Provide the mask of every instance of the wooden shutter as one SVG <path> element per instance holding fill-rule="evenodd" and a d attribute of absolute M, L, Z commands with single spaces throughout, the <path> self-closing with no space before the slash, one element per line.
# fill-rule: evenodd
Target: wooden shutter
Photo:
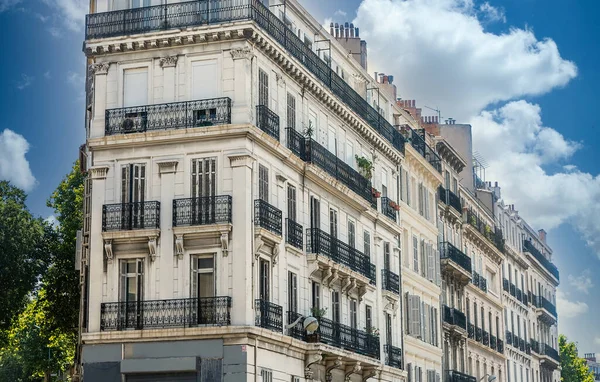
<path fill-rule="evenodd" d="M 412 363 L 408 363 L 407 366 L 407 382 L 413 382 L 413 376 Z"/>
<path fill-rule="evenodd" d="M 287 202 L 288 212 L 288 218 L 293 221 L 296 222 L 297 217 L 296 216 L 297 214 L 296 189 L 293 185 L 288 185 L 287 199 L 288 203 Z"/>
<path fill-rule="evenodd" d="M 426 259 L 425 246 L 425 240 L 421 238 L 420 249 L 420 255 L 421 271 L 420 273 L 422 277 L 426 277 L 427 267 Z"/>
<path fill-rule="evenodd" d="M 205 359 L 201 359 L 200 378 L 200 382 L 218 382 L 222 381 L 222 374 L 223 376 L 222 367 L 222 359 Z"/>
<path fill-rule="evenodd" d="M 196 159 L 192 160 L 191 187 L 191 198 L 216 196 L 216 158 L 203 158 L 201 159 Z"/>
<path fill-rule="evenodd" d="M 424 212 L 424 208 L 423 191 L 423 187 L 422 183 L 419 183 L 418 188 L 418 210 L 420 215 L 423 216 Z"/>
<path fill-rule="evenodd" d="M 293 96 L 289 93 L 287 93 L 287 128 L 291 129 L 296 130 L 296 100 L 294 96 Z"/>
<path fill-rule="evenodd" d="M 421 331 L 421 302 L 419 296 L 412 296 L 412 308 L 411 334 L 419 338 Z"/>
<path fill-rule="evenodd" d="M 430 343 L 430 314 L 429 307 L 427 304 L 423 304 L 423 319 L 422 323 L 423 333 L 423 341 Z"/>
<path fill-rule="evenodd" d="M 258 104 L 269 107 L 269 79 L 267 73 L 261 69 L 259 69 L 259 97 Z"/>
<path fill-rule="evenodd" d="M 435 256 L 432 244 L 428 242 L 427 246 L 428 264 L 428 276 L 427 276 L 429 281 L 436 282 L 436 278 L 435 273 L 436 275 Z"/>
<path fill-rule="evenodd" d="M 269 173 L 268 168 L 262 165 L 259 165 L 259 199 L 260 199 L 268 203 L 269 201 Z"/>

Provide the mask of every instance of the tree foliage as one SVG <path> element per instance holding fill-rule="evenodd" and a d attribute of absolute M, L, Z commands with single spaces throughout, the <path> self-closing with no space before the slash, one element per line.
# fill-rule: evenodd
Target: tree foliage
<path fill-rule="evenodd" d="M 594 375 L 590 370 L 585 359 L 579 357 L 577 347 L 574 342 L 568 342 L 567 337 L 561 334 L 559 337 L 559 344 L 561 371 L 561 381 L 566 382 L 594 382 Z"/>

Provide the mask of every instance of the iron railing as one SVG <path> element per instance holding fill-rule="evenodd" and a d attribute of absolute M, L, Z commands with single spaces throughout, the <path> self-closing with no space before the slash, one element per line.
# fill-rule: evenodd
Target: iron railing
<path fill-rule="evenodd" d="M 439 198 L 443 203 L 452 207 L 461 214 L 462 212 L 462 204 L 460 198 L 454 193 L 448 189 L 447 189 L 439 185 L 438 190 L 438 194 Z"/>
<path fill-rule="evenodd" d="M 513 337 L 511 332 L 507 330 L 505 336 L 506 344 L 508 345 L 512 345 L 513 343 Z"/>
<path fill-rule="evenodd" d="M 227 124 L 231 124 L 231 99 L 227 97 L 219 98 L 148 105 L 111 109 L 105 110 L 105 134 L 110 135 L 142 132 L 158 130 L 177 129 Z"/>
<path fill-rule="evenodd" d="M 102 212 L 102 231 L 108 231 L 132 230 L 143 229 L 160 229 L 160 202 L 156 201 L 146 201 L 144 202 L 138 202 L 111 204 L 103 205 Z"/>
<path fill-rule="evenodd" d="M 299 132 L 293 128 L 288 127 L 286 130 L 286 144 L 289 149 L 302 160 L 305 160 L 306 146 L 306 138 Z"/>
<path fill-rule="evenodd" d="M 533 339 L 530 339 L 530 347 L 532 351 L 538 354 L 540 354 L 540 346 L 539 342 Z"/>
<path fill-rule="evenodd" d="M 481 342 L 482 342 L 483 338 L 483 332 L 481 328 L 476 327 L 475 330 L 475 337 L 476 341 Z"/>
<path fill-rule="evenodd" d="M 293 326 L 287 329 L 287 334 L 292 337 L 306 342 L 305 331 L 303 325 L 303 320 L 300 320 Z M 305 317 L 299 313 L 292 311 L 288 311 L 287 317 L 289 318 L 287 322 L 288 326 L 293 324 L 297 319 Z"/>
<path fill-rule="evenodd" d="M 398 294 L 400 294 L 399 281 L 399 276 L 393 272 L 387 269 L 382 269 L 382 289 Z"/>
<path fill-rule="evenodd" d="M 483 291 L 487 293 L 487 281 L 483 276 L 478 274 L 477 272 L 473 272 L 472 276 L 472 283 L 476 286 Z"/>
<path fill-rule="evenodd" d="M 444 317 L 443 316 L 444 321 L 451 325 L 455 325 L 460 327 L 466 330 L 467 328 L 467 322 L 465 314 L 456 308 L 452 308 L 446 305 L 443 305 Z"/>
<path fill-rule="evenodd" d="M 116 331 L 128 329 L 142 329 L 201 326 L 201 325 L 220 326 L 231 325 L 230 311 L 232 303 L 231 297 L 211 297 L 209 298 L 195 298 L 126 302 L 101 303 L 101 310 L 100 327 L 101 331 Z"/>
<path fill-rule="evenodd" d="M 286 217 L 286 242 L 296 248 L 303 250 L 303 227 L 299 224 L 292 220 Z"/>
<path fill-rule="evenodd" d="M 228 195 L 221 196 L 199 197 L 195 198 L 179 199 L 173 200 L 173 227 L 188 226 L 205 225 L 221 223 L 232 223 L 232 197 Z"/>
<path fill-rule="evenodd" d="M 448 370 L 446 373 L 446 378 L 444 382 L 477 382 L 476 378 L 467 374 L 459 372 L 455 370 Z"/>
<path fill-rule="evenodd" d="M 526 354 L 530 355 L 531 353 L 531 345 L 529 343 L 525 342 L 525 350 Z"/>
<path fill-rule="evenodd" d="M 551 274 L 558 280 L 559 278 L 559 271 L 557 267 L 549 260 L 528 240 L 524 240 L 523 245 L 523 249 L 533 255 L 534 258 Z"/>
<path fill-rule="evenodd" d="M 277 140 L 279 140 L 279 117 L 276 113 L 272 111 L 266 106 L 262 105 L 258 105 L 256 108 L 256 113 L 257 125 L 260 129 L 268 134 Z"/>
<path fill-rule="evenodd" d="M 467 326 L 468 338 L 473 339 L 475 339 L 475 326 L 471 323 L 469 322 Z"/>
<path fill-rule="evenodd" d="M 319 318 L 319 327 L 317 331 L 320 335 L 320 341 L 324 343 L 378 359 L 380 358 L 379 347 L 379 337 L 373 335 L 361 330 L 324 318 Z"/>
<path fill-rule="evenodd" d="M 384 344 L 385 362 L 386 365 L 400 369 L 402 369 L 402 350 L 399 348 L 389 344 Z"/>
<path fill-rule="evenodd" d="M 466 271 L 470 273 L 472 272 L 472 268 L 471 259 L 465 254 L 452 244 L 448 242 L 443 242 L 440 246 L 440 259 L 449 259 L 454 262 Z"/>
<path fill-rule="evenodd" d="M 545 355 L 548 356 L 558 362 L 560 362 L 560 358 L 559 353 L 557 350 L 546 344 L 540 344 L 541 349 L 541 355 Z"/>
<path fill-rule="evenodd" d="M 492 335 L 490 335 L 490 348 L 494 349 L 492 350 L 497 350 L 497 340 L 496 336 Z"/>
<path fill-rule="evenodd" d="M 345 243 L 317 228 L 310 228 L 306 230 L 307 238 L 307 253 L 319 254 L 330 258 L 334 261 L 349 267 L 351 269 L 367 277 L 374 282 L 375 274 L 371 270 L 376 268 L 370 263 L 370 259 L 361 252 Z"/>
<path fill-rule="evenodd" d="M 498 337 L 497 342 L 497 351 L 500 353 L 504 353 L 504 342 L 500 339 Z"/>
<path fill-rule="evenodd" d="M 516 292 L 515 296 L 518 301 L 522 302 L 522 295 L 523 297 L 522 291 L 518 288 L 516 288 Z"/>
<path fill-rule="evenodd" d="M 490 345 L 490 339 L 489 334 L 488 332 L 484 330 L 483 333 L 483 345 L 488 346 Z"/>
<path fill-rule="evenodd" d="M 276 304 L 260 299 L 255 299 L 255 308 L 256 312 L 255 321 L 255 325 L 264 328 L 277 332 L 282 332 L 283 328 L 283 312 L 282 307 Z"/>
<path fill-rule="evenodd" d="M 504 252 L 505 241 L 502 230 L 499 227 L 487 225 L 472 209 L 468 209 L 466 215 L 467 222 L 476 229 L 491 243 L 496 247 L 499 251 Z"/>
<path fill-rule="evenodd" d="M 419 132 L 413 130 L 410 126 L 406 125 L 401 125 L 400 129 L 406 141 L 410 142 L 411 146 L 433 166 L 437 171 L 441 173 L 441 159 L 437 153 L 429 146 Z"/>
<path fill-rule="evenodd" d="M 282 235 L 282 212 L 278 209 L 267 202 L 261 199 L 254 200 L 254 222 L 256 226 L 264 228 L 280 236 Z"/>
<path fill-rule="evenodd" d="M 306 139 L 306 145 L 305 160 L 316 165 L 328 173 L 371 204 L 373 198 L 371 182 L 350 166 L 328 150 L 312 139 Z"/>
<path fill-rule="evenodd" d="M 510 283 L 509 290 L 510 288 L 510 294 L 514 297 L 516 298 L 516 288 L 515 284 Z"/>
<path fill-rule="evenodd" d="M 392 207 L 392 205 L 396 205 L 396 202 L 387 197 L 381 197 L 381 212 L 395 222 L 397 214 L 396 210 Z"/>
<path fill-rule="evenodd" d="M 503 281 L 503 290 L 507 292 L 509 292 L 509 280 L 508 280 L 504 278 Z"/>
<path fill-rule="evenodd" d="M 556 318 L 557 317 L 557 313 L 555 305 L 548 300 L 544 297 L 542 295 L 541 300 L 541 304 L 542 308 L 548 311 L 552 316 Z"/>

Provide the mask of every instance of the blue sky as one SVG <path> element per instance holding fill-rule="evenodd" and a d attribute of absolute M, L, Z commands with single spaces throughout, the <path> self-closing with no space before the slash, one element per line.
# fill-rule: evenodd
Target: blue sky
<path fill-rule="evenodd" d="M 582 0 L 566 3 L 556 0 L 405 0 L 299 0 L 318 20 L 355 21 L 369 47 L 369 70 L 394 74 L 400 97 L 417 100 L 418 104 L 439 107 L 443 116 L 473 124 L 475 148 L 489 163 L 487 180 L 500 182 L 506 202 L 512 203 L 535 228 L 547 228 L 549 242 L 555 253 L 554 261 L 561 271 L 559 329 L 579 343 L 581 353 L 600 351 L 600 329 L 596 323 L 600 313 L 600 286 L 594 276 L 600 267 L 600 212 L 600 179 L 598 175 L 600 140 L 596 89 L 600 88 L 599 58 L 600 27 L 594 18 L 600 6 L 595 0 Z M 28 205 L 35 214 L 46 217 L 53 213 L 45 205 L 47 198 L 77 157 L 78 146 L 84 142 L 83 97 L 85 65 L 82 52 L 83 22 L 87 0 L 0 0 L 0 39 L 3 50 L 0 61 L 0 179 L 8 179 L 29 191 Z"/>

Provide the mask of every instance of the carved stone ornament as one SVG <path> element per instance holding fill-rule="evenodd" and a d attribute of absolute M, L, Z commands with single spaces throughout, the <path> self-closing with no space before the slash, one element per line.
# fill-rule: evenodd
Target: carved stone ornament
<path fill-rule="evenodd" d="M 110 63 L 95 63 L 90 65 L 90 70 L 96 75 L 104 75 L 108 74 L 109 66 L 110 68 Z"/>
<path fill-rule="evenodd" d="M 175 67 L 177 63 L 178 60 L 178 56 L 168 56 L 166 57 L 160 58 L 160 66 L 163 68 L 171 67 Z"/>
<path fill-rule="evenodd" d="M 150 260 L 153 262 L 155 261 L 157 254 L 156 255 L 157 243 L 157 237 L 149 237 L 148 243 L 149 253 Z"/>
<path fill-rule="evenodd" d="M 159 172 L 161 175 L 165 174 L 176 173 L 177 169 L 178 161 L 174 160 L 170 160 L 172 161 L 159 162 L 157 163 L 159 168 Z"/>
<path fill-rule="evenodd" d="M 234 60 L 241 59 L 245 59 L 249 60 L 254 57 L 254 54 L 251 48 L 247 47 L 242 47 L 244 48 L 237 48 L 231 49 L 230 53 L 231 53 L 232 57 Z"/>
<path fill-rule="evenodd" d="M 274 266 L 278 261 L 279 251 L 280 253 L 279 245 L 275 243 L 273 246 L 272 253 L 272 266 Z"/>
<path fill-rule="evenodd" d="M 223 253 L 223 256 L 227 256 L 229 248 L 228 249 L 229 241 L 229 237 L 228 233 L 222 233 L 220 237 L 221 244 Z"/>
<path fill-rule="evenodd" d="M 175 240 L 176 254 L 181 261 L 183 259 L 184 251 L 184 239 L 183 235 L 177 235 Z"/>
<path fill-rule="evenodd" d="M 104 248 L 107 260 L 110 264 L 112 262 L 113 258 L 112 240 L 105 240 L 104 243 Z"/>
<path fill-rule="evenodd" d="M 90 174 L 92 179 L 97 180 L 105 179 L 107 175 L 109 168 L 108 166 L 98 166 L 90 168 Z"/>

